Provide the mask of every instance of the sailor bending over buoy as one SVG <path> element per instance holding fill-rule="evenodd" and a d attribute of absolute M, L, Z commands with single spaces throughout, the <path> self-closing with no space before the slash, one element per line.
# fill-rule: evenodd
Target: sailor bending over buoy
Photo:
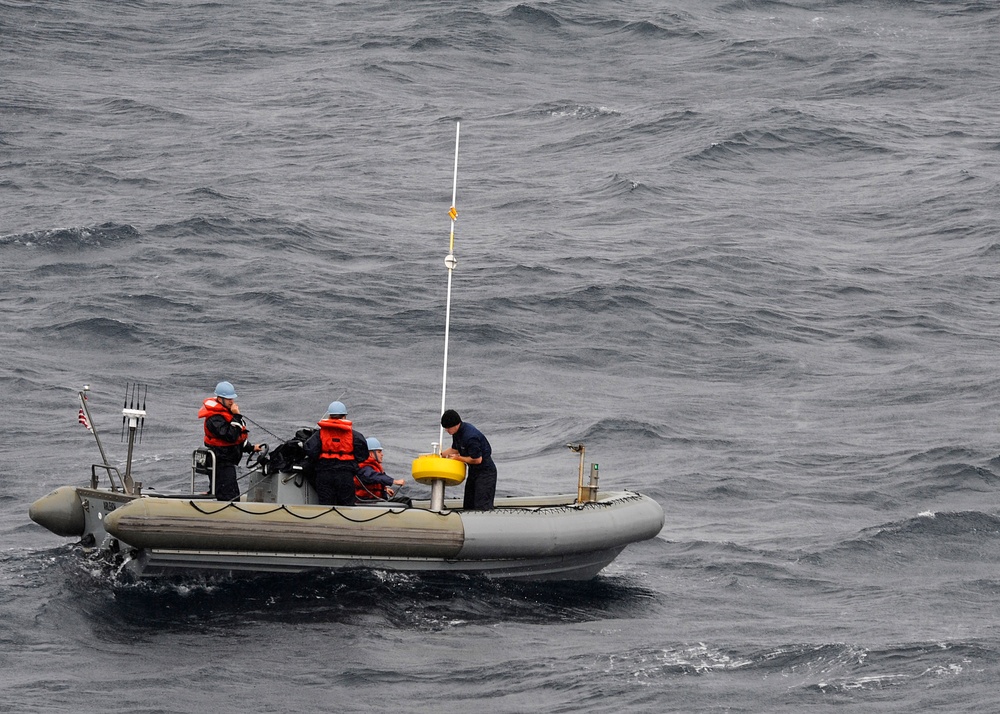
<path fill-rule="evenodd" d="M 463 504 L 464 510 L 493 510 L 497 476 L 496 466 L 491 457 L 492 449 L 486 437 L 474 425 L 462 421 L 460 416 L 455 410 L 449 409 L 442 414 L 441 425 L 453 439 L 451 447 L 441 452 L 442 456 L 468 464 L 468 475 L 466 481 Z"/>
<path fill-rule="evenodd" d="M 369 452 L 369 457 L 359 465 L 358 473 L 355 479 L 355 492 L 358 500 L 386 500 L 393 497 L 396 491 L 392 486 L 402 486 L 406 483 L 404 479 L 393 479 L 385 473 L 383 462 L 383 450 L 381 444 L 377 438 L 368 437 L 366 442 Z"/>
<path fill-rule="evenodd" d="M 320 504 L 327 505 L 349 506 L 355 504 L 355 479 L 359 465 L 369 458 L 369 451 L 365 436 L 352 428 L 352 423 L 346 419 L 347 408 L 340 400 L 329 404 L 326 417 L 318 422 L 319 429 L 305 442 L 305 450 L 315 471 L 315 487 Z"/>
<path fill-rule="evenodd" d="M 227 381 L 221 381 L 216 386 L 214 396 L 205 399 L 197 417 L 204 419 L 204 445 L 214 452 L 216 461 L 216 475 L 215 494 L 217 499 L 226 501 L 238 499 L 240 495 L 236 468 L 243 454 L 260 451 L 262 447 L 248 442 L 249 433 L 236 402 L 237 395 L 232 384 Z"/>

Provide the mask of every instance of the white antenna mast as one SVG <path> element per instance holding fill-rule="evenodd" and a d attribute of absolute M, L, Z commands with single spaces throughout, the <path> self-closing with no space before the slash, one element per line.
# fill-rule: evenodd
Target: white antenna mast
<path fill-rule="evenodd" d="M 446 406 L 446 397 L 450 327 L 452 281 L 453 271 L 458 264 L 454 254 L 455 225 L 457 218 L 456 200 L 457 196 L 457 183 L 460 121 L 456 121 L 456 130 L 452 204 L 449 210 L 449 215 L 451 220 L 449 252 L 445 259 L 445 264 L 448 270 L 444 355 L 441 408 L 439 416 L 444 413 Z M 439 454 L 444 448 L 444 428 L 442 425 L 439 432 Z"/>

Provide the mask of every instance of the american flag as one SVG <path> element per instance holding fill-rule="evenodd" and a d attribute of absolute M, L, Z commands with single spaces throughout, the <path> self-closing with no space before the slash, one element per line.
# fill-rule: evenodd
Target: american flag
<path fill-rule="evenodd" d="M 82 425 L 89 430 L 87 431 L 92 431 L 92 428 L 89 423 L 85 412 L 83 408 L 81 407 L 78 414 L 78 422 Z"/>

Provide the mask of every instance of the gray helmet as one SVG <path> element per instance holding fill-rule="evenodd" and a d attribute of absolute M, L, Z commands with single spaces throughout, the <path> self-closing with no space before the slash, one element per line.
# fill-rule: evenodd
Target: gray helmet
<path fill-rule="evenodd" d="M 335 401 L 330 403 L 329 408 L 328 406 L 327 414 L 334 416 L 347 416 L 347 408 L 341 401 Z"/>
<path fill-rule="evenodd" d="M 379 450 L 383 450 L 381 444 L 378 439 L 370 436 L 367 440 L 367 447 L 370 451 Z"/>

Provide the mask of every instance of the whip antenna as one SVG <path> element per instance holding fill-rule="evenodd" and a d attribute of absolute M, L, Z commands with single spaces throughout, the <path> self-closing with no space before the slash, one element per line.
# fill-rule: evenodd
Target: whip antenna
<path fill-rule="evenodd" d="M 457 265 L 457 260 L 454 254 L 455 225 L 457 218 L 457 210 L 456 206 L 460 121 L 456 121 L 456 131 L 454 163 L 452 204 L 449 210 L 450 222 L 450 233 L 449 252 L 445 259 L 445 264 L 448 270 L 445 328 L 444 353 L 441 407 L 439 416 L 444 413 L 446 406 L 446 396 L 450 326 L 451 296 L 453 271 Z M 439 451 L 444 449 L 444 427 L 441 425 L 439 433 Z"/>

